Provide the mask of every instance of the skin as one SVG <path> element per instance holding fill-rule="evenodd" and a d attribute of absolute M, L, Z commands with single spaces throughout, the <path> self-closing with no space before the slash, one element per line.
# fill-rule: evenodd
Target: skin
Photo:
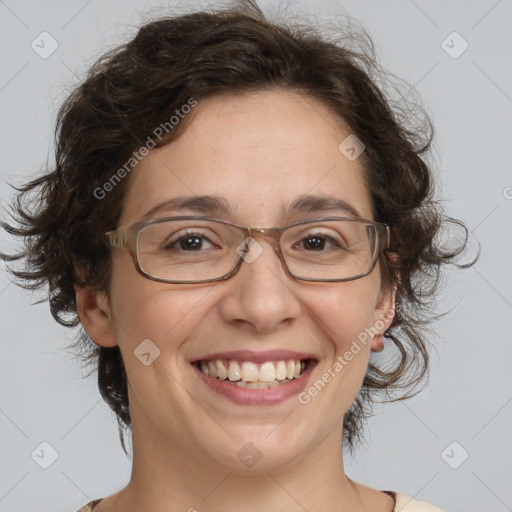
<path fill-rule="evenodd" d="M 211 391 L 195 374 L 189 361 L 215 351 L 291 349 L 315 354 L 319 362 L 308 382 L 314 382 L 347 350 L 360 333 L 384 316 L 386 330 L 393 318 L 394 292 L 382 289 L 378 265 L 367 277 L 347 282 L 321 283 L 295 281 L 284 272 L 269 239 L 257 239 L 264 252 L 252 263 L 244 263 L 237 274 L 224 282 L 189 285 L 165 284 L 151 281 L 138 274 L 128 251 L 112 248 L 113 271 L 109 301 L 104 293 L 85 288 L 76 288 L 80 319 L 89 336 L 100 346 L 120 346 L 127 373 L 133 432 L 133 465 L 131 482 L 119 492 L 103 500 L 94 508 L 95 512 L 150 510 L 157 512 L 196 511 L 358 511 L 391 512 L 394 504 L 390 496 L 350 480 L 343 471 L 342 417 L 357 396 L 367 368 L 370 350 L 382 350 L 382 339 L 377 334 L 309 404 L 301 405 L 295 397 L 273 406 L 240 406 Z M 348 201 L 364 218 L 372 219 L 371 203 L 359 159 L 350 162 L 337 147 L 350 132 L 333 114 L 317 101 L 286 90 L 274 90 L 238 96 L 215 97 L 200 101 L 186 130 L 173 142 L 151 152 L 132 173 L 119 226 L 132 224 L 160 201 L 182 194 L 216 194 L 224 196 L 237 210 L 226 219 L 240 224 L 267 228 L 284 223 L 281 209 L 302 194 L 333 194 Z M 132 353 L 144 339 L 149 339 L 160 349 L 160 356 L 147 367 Z M 251 468 L 244 467 L 236 453 L 249 441 L 263 454 L 261 460 Z M 325 211 L 286 219 L 291 221 L 324 216 Z M 203 213 L 187 210 L 158 214 L 162 216 Z"/>

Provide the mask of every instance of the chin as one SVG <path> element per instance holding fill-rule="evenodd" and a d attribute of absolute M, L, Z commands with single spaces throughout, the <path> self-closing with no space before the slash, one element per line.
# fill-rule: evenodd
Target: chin
<path fill-rule="evenodd" d="M 208 445 L 204 447 L 212 459 L 228 470 L 254 475 L 259 471 L 271 470 L 283 467 L 291 463 L 303 454 L 307 449 L 304 433 L 300 433 L 295 427 L 294 433 L 290 432 L 289 427 L 272 425 L 257 427 L 253 425 L 245 428 L 234 429 L 231 424 L 227 429 L 233 436 L 224 435 L 222 440 L 213 440 L 210 436 Z"/>

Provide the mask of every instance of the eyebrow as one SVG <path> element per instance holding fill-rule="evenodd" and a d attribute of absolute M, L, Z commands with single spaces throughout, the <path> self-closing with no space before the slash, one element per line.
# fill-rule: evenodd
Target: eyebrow
<path fill-rule="evenodd" d="M 156 205 L 143 215 L 141 219 L 151 218 L 156 214 L 178 210 L 191 210 L 211 215 L 229 215 L 233 216 L 237 211 L 223 196 L 203 195 L 195 195 L 193 196 L 180 196 L 168 199 Z M 342 212 L 356 218 L 362 218 L 361 214 L 351 204 L 344 200 L 335 196 L 329 195 L 302 195 L 297 198 L 288 206 L 283 209 L 283 214 L 285 217 L 295 213 L 308 213 L 320 211 L 325 212 Z"/>

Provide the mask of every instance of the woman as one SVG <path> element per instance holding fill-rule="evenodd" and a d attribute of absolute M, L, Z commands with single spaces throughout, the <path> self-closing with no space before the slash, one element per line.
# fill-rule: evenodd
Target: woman
<path fill-rule="evenodd" d="M 422 327 L 430 318 L 428 284 L 464 247 L 446 253 L 433 240 L 446 221 L 432 199 L 431 170 L 420 156 L 428 150 L 432 134 L 405 127 L 370 77 L 376 66 L 369 53 L 349 51 L 304 28 L 287 28 L 265 19 L 253 2 L 238 9 L 198 13 L 147 23 L 131 42 L 104 56 L 91 70 L 86 81 L 66 100 L 59 114 L 56 169 L 21 188 L 14 222 L 4 228 L 27 241 L 24 252 L 3 259 L 26 259 L 27 271 L 12 271 L 29 288 L 49 283 L 51 312 L 61 324 L 81 327 L 77 344 L 97 366 L 100 392 L 117 416 L 121 431 L 132 430 L 133 466 L 130 483 L 116 494 L 87 503 L 79 512 L 223 510 L 420 512 L 441 510 L 398 492 L 373 489 L 350 479 L 344 472 L 343 448 L 355 449 L 370 406 L 379 393 L 402 389 L 406 398 L 428 372 L 428 350 Z M 370 353 L 382 351 L 384 335 L 399 348 L 401 359 L 390 369 L 369 362 Z M 40 208 L 30 213 L 25 201 L 37 190 Z"/>

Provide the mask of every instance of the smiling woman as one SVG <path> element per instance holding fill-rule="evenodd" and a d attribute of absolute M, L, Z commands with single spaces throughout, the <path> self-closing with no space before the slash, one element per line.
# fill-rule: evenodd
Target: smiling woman
<path fill-rule="evenodd" d="M 421 155 L 429 149 L 431 133 L 398 124 L 399 117 L 370 77 L 377 68 L 370 52 L 348 50 L 309 29 L 280 25 L 267 20 L 253 2 L 243 2 L 242 7 L 161 19 L 144 25 L 132 41 L 103 57 L 63 105 L 58 119 L 56 169 L 18 189 L 12 221 L 3 228 L 26 241 L 22 251 L 3 259 L 25 261 L 26 269 L 11 269 L 22 285 L 32 289 L 49 284 L 51 312 L 60 324 L 80 328 L 76 346 L 97 368 L 100 393 L 118 417 L 122 446 L 124 430 L 132 431 L 133 467 L 130 483 L 114 495 L 86 504 L 80 511 L 191 510 L 212 490 L 200 510 L 387 512 L 435 511 L 439 509 L 398 492 L 373 489 L 350 479 L 344 471 L 343 448 L 355 448 L 373 401 L 383 392 L 402 390 L 401 399 L 411 395 L 427 374 L 429 350 L 424 326 L 433 319 L 430 308 L 440 270 L 463 250 L 465 244 L 445 252 L 437 237 L 446 222 L 466 229 L 462 223 L 444 217 L 432 197 L 431 170 Z M 391 368 L 369 362 L 370 352 L 383 350 L 383 335 L 397 345 L 399 357 Z M 156 142 L 152 134 L 173 116 L 178 120 Z M 130 172 L 124 166 L 136 154 L 142 156 Z M 38 200 L 35 211 L 28 208 L 34 192 Z"/>

